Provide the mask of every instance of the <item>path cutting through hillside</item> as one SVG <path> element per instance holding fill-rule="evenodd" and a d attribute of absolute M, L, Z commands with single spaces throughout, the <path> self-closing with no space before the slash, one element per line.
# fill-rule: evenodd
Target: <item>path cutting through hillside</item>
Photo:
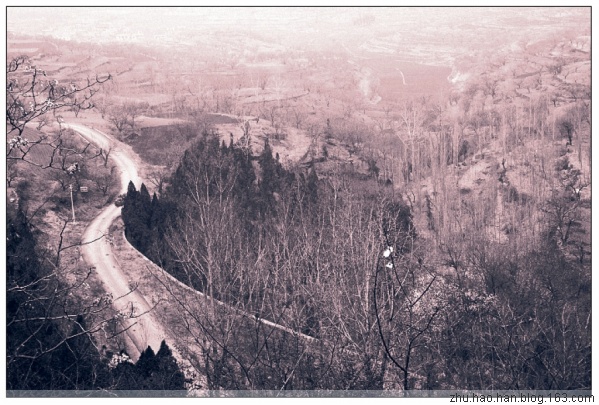
<path fill-rule="evenodd" d="M 121 208 L 112 204 L 103 210 L 88 226 L 85 230 L 82 237 L 82 252 L 84 260 L 95 269 L 107 292 L 113 295 L 115 309 L 124 313 L 137 315 L 139 317 L 129 318 L 125 317 L 123 323 L 126 330 L 126 344 L 129 355 L 136 361 L 140 353 L 150 345 L 155 352 L 159 349 L 161 341 L 167 337 L 163 327 L 155 318 L 151 312 L 151 307 L 142 295 L 136 290 L 131 291 L 131 286 L 135 281 L 130 282 L 122 270 L 113 252 L 109 240 L 104 236 L 108 234 L 110 225 L 121 215 Z M 78 124 L 66 124 L 65 126 L 74 130 L 88 141 L 106 150 L 113 147 L 110 157 L 120 171 L 121 183 L 121 193 L 125 193 L 131 180 L 139 190 L 141 183 L 134 160 L 129 156 L 127 151 L 119 147 L 119 143 L 104 133 Z"/>
<path fill-rule="evenodd" d="M 151 307 L 141 293 L 137 291 L 131 291 L 131 285 L 135 280 L 129 281 L 122 269 L 112 250 L 111 243 L 105 236 L 109 234 L 109 227 L 121 214 L 121 208 L 111 204 L 102 211 L 89 225 L 85 230 L 82 239 L 83 243 L 93 241 L 82 246 L 82 252 L 84 259 L 89 265 L 94 267 L 99 277 L 104 284 L 106 291 L 113 295 L 115 309 L 129 314 L 133 310 L 139 317 L 125 320 L 128 353 L 135 361 L 139 356 L 140 352 L 146 349 L 148 345 L 156 352 L 164 338 L 172 349 L 176 346 L 168 340 L 165 329 L 151 312 Z M 77 132 L 85 139 L 101 148 L 108 150 L 112 147 L 111 157 L 121 173 L 121 193 L 126 193 L 130 180 L 139 190 L 142 181 L 138 174 L 137 168 L 134 160 L 124 148 L 120 147 L 120 143 L 102 132 L 77 124 L 65 124 L 65 126 Z M 220 306 L 228 307 L 233 313 L 248 317 L 269 326 L 302 338 L 307 341 L 314 343 L 317 339 L 294 330 L 267 320 L 259 318 L 194 290 L 195 293 L 205 297 Z M 169 275 L 170 279 L 183 287 L 192 290 Z"/>

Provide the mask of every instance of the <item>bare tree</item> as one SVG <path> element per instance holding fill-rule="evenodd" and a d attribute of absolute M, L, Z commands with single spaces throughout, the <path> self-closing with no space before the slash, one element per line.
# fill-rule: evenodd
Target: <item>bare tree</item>
<path fill-rule="evenodd" d="M 81 241 L 72 241 L 68 227 L 71 221 L 63 220 L 53 238 L 54 246 L 39 246 L 31 230 L 32 225 L 19 208 L 12 207 L 7 219 L 7 353 L 6 362 L 11 384 L 17 383 L 19 387 L 39 387 L 37 378 L 43 373 L 55 374 L 42 378 L 61 379 L 66 370 L 60 368 L 60 363 L 47 363 L 52 356 L 83 355 L 75 346 L 78 339 L 107 329 L 109 324 L 120 324 L 128 315 L 114 311 L 112 305 L 114 297 L 100 294 L 87 297 L 80 293 L 87 288 L 93 269 L 76 264 L 70 268 L 62 261 L 67 252 L 76 256 L 76 250 L 82 246 Z M 16 57 L 7 63 L 7 132 L 9 136 L 7 154 L 9 168 L 21 162 L 43 169 L 51 169 L 62 176 L 63 188 L 72 181 L 78 182 L 86 159 L 93 159 L 89 144 L 82 146 L 71 138 L 59 123 L 58 131 L 51 134 L 30 132 L 28 125 L 36 120 L 45 123 L 47 117 L 61 111 L 75 108 L 79 111 L 93 108 L 92 98 L 104 83 L 111 79 L 111 75 L 97 76 L 81 83 L 71 82 L 63 83 L 48 77 L 45 71 L 33 65 L 27 57 Z M 114 333 L 118 335 L 124 331 L 121 326 Z M 79 381 L 70 381 L 72 385 L 79 386 Z M 86 375 L 87 382 L 94 378 Z"/>
<path fill-rule="evenodd" d="M 391 212 L 383 221 L 384 248 L 380 255 L 374 272 L 373 291 L 373 303 L 379 337 L 387 356 L 402 374 L 402 390 L 414 389 L 414 385 L 411 379 L 416 375 L 416 370 L 423 369 L 427 361 L 426 348 L 436 317 L 444 304 L 435 298 L 437 276 L 428 267 L 423 259 L 413 252 L 413 239 L 410 228 L 401 232 L 401 214 Z"/>
<path fill-rule="evenodd" d="M 277 122 L 278 124 L 279 116 L 279 108 L 278 106 L 273 104 L 267 107 L 267 112 L 270 119 L 271 125 L 272 126 L 274 127 Z"/>
<path fill-rule="evenodd" d="M 92 98 L 99 90 L 101 85 L 112 78 L 109 74 L 103 77 L 97 76 L 82 83 L 60 83 L 55 79 L 48 78 L 45 71 L 36 67 L 27 57 L 23 56 L 10 60 L 7 66 L 7 111 L 6 120 L 9 127 L 8 134 L 15 134 L 21 138 L 27 124 L 50 112 L 54 114 L 59 110 L 71 108 L 76 108 L 80 110 L 93 108 Z"/>
<path fill-rule="evenodd" d="M 108 97 L 106 96 L 101 96 L 95 98 L 94 106 L 97 111 L 100 112 L 102 120 L 103 118 L 104 120 L 106 115 L 110 110 L 110 106 L 111 108 L 112 103 Z"/>
<path fill-rule="evenodd" d="M 18 175 L 18 171 L 17 162 L 16 160 L 7 160 L 6 173 L 6 175 L 7 187 L 11 187 L 12 182 L 16 179 Z"/>
<path fill-rule="evenodd" d="M 132 315 L 113 310 L 112 303 L 119 298 L 104 294 L 86 296 L 80 292 L 88 289 L 93 270 L 76 265 L 72 268 L 65 267 L 61 259 L 64 254 L 80 247 L 81 243 L 71 243 L 66 232 L 69 221 L 64 220 L 57 238 L 55 250 L 47 251 L 35 246 L 35 240 L 21 214 L 10 214 L 7 223 L 8 235 L 7 246 L 7 355 L 6 359 L 7 373 L 12 387 L 39 387 L 40 381 L 60 381 L 62 373 L 72 374 L 63 368 L 60 359 L 48 364 L 47 359 L 69 355 L 82 356 L 77 363 L 83 366 L 84 356 L 90 356 L 90 352 L 83 353 L 76 346 L 76 340 L 109 329 L 109 325 L 117 325 L 113 339 L 125 331 L 120 323 Z M 90 382 L 95 377 L 88 375 L 81 379 Z M 84 383 L 80 381 L 70 381 L 76 386 Z M 97 348 L 91 346 L 91 352 L 96 351 L 97 357 Z M 56 374 L 50 378 L 43 373 Z"/>
<path fill-rule="evenodd" d="M 307 114 L 299 107 L 293 107 L 291 110 L 293 115 L 294 121 L 294 123 L 297 129 L 301 129 L 307 116 Z"/>
<path fill-rule="evenodd" d="M 104 167 L 107 167 L 109 157 L 111 152 L 112 152 L 113 148 L 112 146 L 109 146 L 108 149 L 100 149 L 99 153 L 102 158 L 104 163 Z"/>
<path fill-rule="evenodd" d="M 287 87 L 287 82 L 280 76 L 275 76 L 275 77 L 271 79 L 272 84 L 277 98 L 277 107 L 281 107 L 281 101 L 284 95 L 283 93 L 285 88 Z"/>
<path fill-rule="evenodd" d="M 82 110 L 93 108 L 92 98 L 99 90 L 102 84 L 111 79 L 110 75 L 101 78 L 97 76 L 81 84 L 75 83 L 63 84 L 54 79 L 48 78 L 45 71 L 34 66 L 27 57 L 17 57 L 8 62 L 7 69 L 7 112 L 6 119 L 8 136 L 14 135 L 8 142 L 6 158 L 26 161 L 39 167 L 52 167 L 53 161 L 63 148 L 62 129 L 57 132 L 55 137 L 39 133 L 29 138 L 24 136 L 27 125 L 36 120 L 40 120 L 40 127 L 47 124 L 48 113 L 55 114 L 62 110 L 76 108 Z M 38 150 L 48 148 L 49 163 L 35 162 L 29 157 L 34 149 Z"/>
<path fill-rule="evenodd" d="M 414 101 L 407 102 L 404 102 L 400 111 L 399 112 L 399 118 L 401 125 L 402 132 L 397 135 L 410 152 L 406 178 L 409 182 L 419 169 L 419 162 L 417 161 L 419 154 L 417 153 L 419 140 L 418 134 L 422 131 L 422 126 L 425 117 L 423 111 L 424 105 L 418 103 Z"/>
<path fill-rule="evenodd" d="M 123 109 L 122 106 L 113 106 L 110 110 L 108 117 L 108 121 L 112 124 L 114 128 L 117 132 L 119 136 L 124 135 L 126 127 L 132 127 L 129 117 L 128 112 Z"/>
<path fill-rule="evenodd" d="M 106 196 L 111 187 L 115 185 L 115 171 L 116 167 L 112 166 L 109 171 L 103 172 L 99 172 L 91 174 L 91 178 L 95 185 L 97 190 L 102 192 L 102 196 Z"/>
<path fill-rule="evenodd" d="M 258 85 L 259 88 L 264 91 L 267 85 L 269 80 L 268 75 L 264 74 L 263 74 L 259 76 L 257 81 Z"/>
<path fill-rule="evenodd" d="M 38 118 L 38 124 L 36 128 L 39 131 L 45 126 L 49 125 L 51 122 L 50 117 L 49 119 L 48 115 L 43 115 Z"/>
<path fill-rule="evenodd" d="M 131 102 L 123 104 L 123 109 L 126 113 L 130 119 L 130 124 L 133 130 L 135 130 L 135 119 L 141 115 L 149 108 L 149 104 L 146 102 Z"/>
<path fill-rule="evenodd" d="M 108 110 L 108 120 L 117 132 L 119 136 L 124 136 L 130 131 L 136 131 L 135 123 L 135 119 L 141 115 L 150 105 L 146 102 L 128 102 L 123 104 L 111 106 Z"/>
<path fill-rule="evenodd" d="M 573 146 L 572 145 L 573 137 L 575 129 L 573 122 L 567 117 L 563 117 L 558 123 L 558 127 L 561 134 L 567 138 L 567 145 Z"/>
<path fill-rule="evenodd" d="M 156 171 L 152 171 L 149 175 L 149 179 L 151 183 L 155 186 L 156 190 L 158 193 L 158 195 L 162 194 L 164 185 L 168 178 L 168 171 L 164 170 L 154 170 Z"/>

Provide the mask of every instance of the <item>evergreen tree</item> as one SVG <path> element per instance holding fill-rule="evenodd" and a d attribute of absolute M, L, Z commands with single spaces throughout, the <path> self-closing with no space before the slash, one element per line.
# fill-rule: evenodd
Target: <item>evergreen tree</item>
<path fill-rule="evenodd" d="M 136 215 L 137 204 L 138 198 L 138 193 L 132 181 L 129 181 L 128 187 L 126 195 L 123 203 L 123 207 L 121 211 L 121 215 L 125 226 L 125 234 L 132 244 L 133 243 L 130 238 L 133 225 Z"/>
<path fill-rule="evenodd" d="M 150 220 L 149 225 L 150 229 L 155 229 L 161 221 L 160 214 L 159 214 L 161 209 L 160 202 L 156 194 L 157 193 L 153 193 L 151 202 L 150 211 L 151 215 L 150 216 Z"/>
<path fill-rule="evenodd" d="M 125 234 L 130 243 L 143 253 L 147 253 L 151 245 L 152 237 L 150 229 L 152 217 L 152 200 L 144 183 L 142 184 L 138 193 L 131 181 L 128 187 L 128 191 L 124 201 L 124 205 L 122 211 L 122 216 L 125 227 Z"/>
<path fill-rule="evenodd" d="M 140 375 L 139 370 L 133 363 L 127 362 L 120 362 L 112 371 L 112 389 L 117 390 L 141 390 L 144 386 L 143 382 L 144 378 Z"/>
<path fill-rule="evenodd" d="M 258 161 L 261 169 L 261 179 L 259 185 L 259 190 L 260 210 L 263 215 L 274 208 L 274 197 L 273 193 L 278 190 L 277 171 L 276 162 L 272 155 L 272 150 L 267 139 L 266 138 L 263 150 L 259 157 Z"/>
<path fill-rule="evenodd" d="M 157 369 L 158 365 L 158 361 L 154 352 L 152 348 L 148 345 L 147 349 L 142 352 L 136 364 L 136 368 L 142 376 L 146 378 L 152 375 L 153 372 Z"/>
<path fill-rule="evenodd" d="M 318 178 L 315 169 L 313 165 L 307 177 L 306 182 L 306 191 L 307 199 L 308 203 L 312 205 L 312 206 L 316 206 L 318 201 Z"/>
<path fill-rule="evenodd" d="M 130 201 L 128 202 L 133 203 L 137 200 L 138 194 L 138 193 L 134 184 L 131 180 L 128 185 L 127 193 L 126 194 L 125 201 Z"/>
<path fill-rule="evenodd" d="M 245 220 L 251 219 L 255 219 L 256 215 L 256 195 L 255 184 L 256 176 L 253 164 L 252 163 L 252 155 L 244 153 L 240 148 L 234 148 L 234 159 L 237 170 L 236 182 L 234 187 L 233 192 L 238 203 L 241 211 Z"/>
<path fill-rule="evenodd" d="M 180 369 L 176 360 L 172 355 L 172 351 L 163 339 L 159 350 L 156 354 L 156 358 L 158 362 L 158 369 L 160 377 L 158 381 L 157 380 L 155 386 L 159 386 L 164 390 L 181 390 L 185 389 L 185 383 L 186 381 L 184 376 Z"/>
<path fill-rule="evenodd" d="M 6 263 L 7 269 L 7 281 L 9 286 L 18 284 L 22 285 L 30 283 L 44 274 L 38 274 L 42 269 L 39 262 L 37 254 L 35 250 L 36 245 L 35 240 L 26 217 L 20 207 L 15 211 L 11 212 L 7 210 L 7 243 L 6 247 L 7 259 Z"/>
<path fill-rule="evenodd" d="M 113 372 L 113 385 L 115 389 L 124 390 L 185 390 L 185 378 L 172 354 L 172 351 L 163 339 L 159 351 L 155 354 L 150 346 L 142 352 L 136 364 L 125 362 L 118 365 Z"/>
<path fill-rule="evenodd" d="M 138 208 L 138 212 L 141 222 L 146 224 L 149 228 L 150 224 L 151 214 L 152 214 L 151 209 L 152 208 L 151 203 L 152 200 L 148 191 L 144 183 L 141 184 L 139 195 Z"/>

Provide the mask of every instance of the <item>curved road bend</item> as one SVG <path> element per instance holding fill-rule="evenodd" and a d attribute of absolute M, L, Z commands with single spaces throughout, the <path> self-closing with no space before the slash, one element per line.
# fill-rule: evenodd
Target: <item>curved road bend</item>
<path fill-rule="evenodd" d="M 108 239 L 103 236 L 108 234 L 109 227 L 121 214 L 121 208 L 112 204 L 103 210 L 88 226 L 85 230 L 82 237 L 82 243 L 91 242 L 82 246 L 83 259 L 90 265 L 94 267 L 99 277 L 103 282 L 105 290 L 113 296 L 113 304 L 116 310 L 129 314 L 144 314 L 136 318 L 130 319 L 125 318 L 123 324 L 126 329 L 126 345 L 128 354 L 136 361 L 140 353 L 150 345 L 156 353 L 162 340 L 167 338 L 163 328 L 150 311 L 151 307 L 138 290 L 132 292 L 128 281 L 113 253 Z M 110 156 L 121 172 L 121 193 L 126 193 L 129 181 L 132 181 L 139 190 L 141 182 L 135 163 L 124 150 L 118 149 L 118 143 L 102 132 L 77 124 L 64 124 L 77 132 L 88 141 L 103 149 L 114 148 Z"/>
<path fill-rule="evenodd" d="M 89 265 L 94 266 L 107 291 L 112 294 L 115 300 L 114 305 L 117 310 L 130 311 L 132 304 L 137 314 L 144 313 L 140 318 L 126 320 L 125 327 L 131 326 L 126 332 L 129 339 L 128 352 L 135 361 L 138 357 L 140 352 L 146 349 L 149 344 L 156 352 L 162 340 L 166 338 L 164 329 L 149 311 L 150 306 L 141 294 L 137 291 L 129 293 L 130 289 L 127 279 L 113 253 L 109 241 L 102 236 L 107 234 L 110 226 L 114 220 L 120 216 L 121 208 L 111 204 L 102 211 L 89 225 L 84 232 L 82 242 L 95 241 L 86 245 L 82 246 L 83 257 Z M 121 172 L 121 193 L 126 193 L 129 181 L 133 181 L 138 190 L 141 185 L 141 179 L 138 174 L 135 162 L 129 157 L 125 151 L 118 148 L 119 143 L 104 133 L 78 124 L 65 124 L 65 126 L 76 131 L 85 139 L 106 150 L 112 145 L 113 149 L 110 155 Z M 248 317 L 269 326 L 286 332 L 310 342 L 319 340 L 279 324 L 260 318 L 228 305 L 191 288 L 166 273 L 170 279 L 185 288 L 212 301 L 217 305 L 227 307 L 240 315 Z"/>

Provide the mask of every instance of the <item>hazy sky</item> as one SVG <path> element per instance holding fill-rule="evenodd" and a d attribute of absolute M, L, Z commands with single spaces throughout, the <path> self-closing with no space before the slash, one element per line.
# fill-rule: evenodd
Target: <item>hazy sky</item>
<path fill-rule="evenodd" d="M 212 25 L 244 26 L 251 27 L 258 23 L 270 22 L 291 28 L 299 21 L 312 21 L 317 22 L 322 19 L 335 20 L 337 16 L 345 19 L 361 12 L 359 8 L 317 8 L 295 7 L 276 8 L 270 7 L 194 7 L 172 8 L 163 7 L 159 8 L 149 7 L 100 7 L 32 8 L 25 7 L 21 8 L 8 8 L 7 13 L 8 29 L 21 32 L 33 22 L 37 27 L 42 21 L 47 27 L 60 31 L 83 24 L 92 24 L 100 22 L 123 22 L 122 29 L 141 29 L 153 32 L 178 29 L 177 22 L 186 25 L 191 23 L 203 26 Z M 384 13 L 384 9 L 367 10 L 376 14 Z"/>
<path fill-rule="evenodd" d="M 19 34 L 53 36 L 62 39 L 93 43 L 130 42 L 145 45 L 188 45 L 212 38 L 215 33 L 219 39 L 227 38 L 229 34 L 237 34 L 236 42 L 243 41 L 244 33 L 251 32 L 253 38 L 263 38 L 267 41 L 286 45 L 319 44 L 340 44 L 349 48 L 360 46 L 363 42 L 386 38 L 403 48 L 447 41 L 448 46 L 479 46 L 482 40 L 512 42 L 529 34 L 533 36 L 561 28 L 590 26 L 590 8 L 521 7 L 517 8 L 489 7 L 252 7 L 184 7 L 180 8 L 158 7 L 7 7 L 7 30 Z"/>

